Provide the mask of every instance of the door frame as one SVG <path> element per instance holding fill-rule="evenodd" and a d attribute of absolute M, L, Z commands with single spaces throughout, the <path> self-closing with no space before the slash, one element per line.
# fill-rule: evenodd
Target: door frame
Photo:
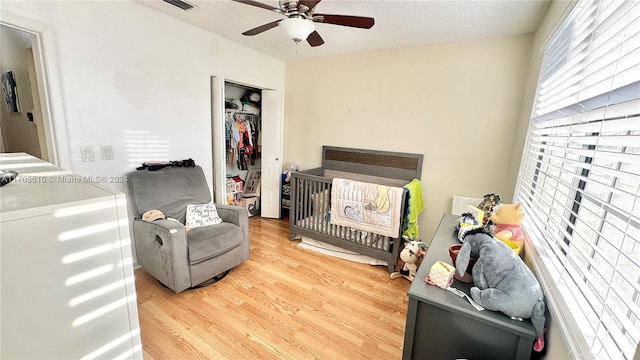
<path fill-rule="evenodd" d="M 54 30 L 51 26 L 9 12 L 4 10 L 0 10 L 0 24 L 30 34 L 34 60 L 38 91 L 42 113 L 43 125 L 49 162 L 63 168 L 70 169 L 71 159 L 68 147 L 60 144 L 68 144 L 66 124 L 57 56 L 57 49 Z"/>
<path fill-rule="evenodd" d="M 219 167 L 225 164 L 224 139 L 224 124 L 225 110 L 224 106 L 225 92 L 225 83 L 230 83 L 263 91 L 273 91 L 264 87 L 233 80 L 217 75 L 211 75 L 210 79 L 211 91 L 211 134 L 213 185 L 214 202 L 226 203 L 226 193 L 225 189 L 226 181 L 226 166 L 223 172 Z M 280 129 L 279 142 L 273 162 L 277 163 L 281 169 L 282 155 L 282 144 L 283 140 L 282 133 L 282 128 L 284 120 L 282 99 L 279 100 L 279 114 L 276 119 L 279 123 L 277 128 Z M 273 173 L 273 166 L 269 166 L 265 169 L 264 157 L 261 159 L 262 179 L 269 173 Z M 267 189 L 267 192 L 271 191 L 280 194 L 280 185 L 278 179 L 278 185 L 276 189 Z M 271 214 L 275 217 L 280 218 L 280 200 L 278 197 L 278 209 L 277 214 Z M 266 188 L 263 184 L 262 189 L 263 194 Z M 264 142 L 269 140 L 262 138 L 264 149 Z M 261 131 L 265 131 L 263 122 Z"/>

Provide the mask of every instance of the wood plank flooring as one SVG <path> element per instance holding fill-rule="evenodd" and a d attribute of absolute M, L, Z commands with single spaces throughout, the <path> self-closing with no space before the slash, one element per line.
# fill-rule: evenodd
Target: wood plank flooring
<path fill-rule="evenodd" d="M 390 279 L 386 266 L 372 266 L 335 258 L 296 247 L 299 241 L 289 242 L 288 222 L 254 217 L 250 219 L 251 258 L 232 270 L 228 276 L 216 284 L 200 289 L 188 290 L 178 294 L 161 286 L 141 268 L 135 271 L 144 359 L 401 359 L 407 307 L 407 291 L 410 284 L 405 278 Z"/>

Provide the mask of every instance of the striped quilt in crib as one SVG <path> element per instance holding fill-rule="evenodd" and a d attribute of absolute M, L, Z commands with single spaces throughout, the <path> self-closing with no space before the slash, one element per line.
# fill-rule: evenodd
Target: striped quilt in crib
<path fill-rule="evenodd" d="M 330 224 L 345 226 L 390 237 L 398 237 L 401 221 L 403 216 L 401 206 L 403 192 L 402 188 L 369 183 L 335 177 L 332 181 L 331 200 L 331 209 Z"/>

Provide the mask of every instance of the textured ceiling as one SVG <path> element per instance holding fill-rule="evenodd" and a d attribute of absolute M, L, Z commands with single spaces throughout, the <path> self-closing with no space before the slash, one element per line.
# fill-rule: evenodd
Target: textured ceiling
<path fill-rule="evenodd" d="M 142 4 L 215 33 L 261 52 L 286 61 L 382 49 L 399 48 L 438 43 L 462 41 L 527 34 L 535 31 L 550 2 L 544 0 L 470 0 L 466 1 L 452 0 L 324 0 L 316 6 L 316 13 L 364 16 L 375 18 L 375 24 L 370 30 L 316 23 L 316 29 L 325 41 L 324 45 L 313 48 L 303 41 L 297 45 L 286 37 L 281 29 L 277 27 L 252 37 L 240 35 L 245 31 L 272 21 L 284 18 L 284 16 L 264 9 L 227 0 L 186 0 L 197 7 L 187 11 L 182 10 L 161 0 L 138 0 Z M 257 0 L 265 4 L 278 7 L 278 0 Z"/>

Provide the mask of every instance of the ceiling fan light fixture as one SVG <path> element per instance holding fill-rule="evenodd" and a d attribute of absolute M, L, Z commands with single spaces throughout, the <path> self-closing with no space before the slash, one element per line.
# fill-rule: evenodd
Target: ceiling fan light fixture
<path fill-rule="evenodd" d="M 315 30 L 315 25 L 312 21 L 300 18 L 288 18 L 279 22 L 279 25 L 288 37 L 296 42 L 299 42 L 305 39 Z"/>

